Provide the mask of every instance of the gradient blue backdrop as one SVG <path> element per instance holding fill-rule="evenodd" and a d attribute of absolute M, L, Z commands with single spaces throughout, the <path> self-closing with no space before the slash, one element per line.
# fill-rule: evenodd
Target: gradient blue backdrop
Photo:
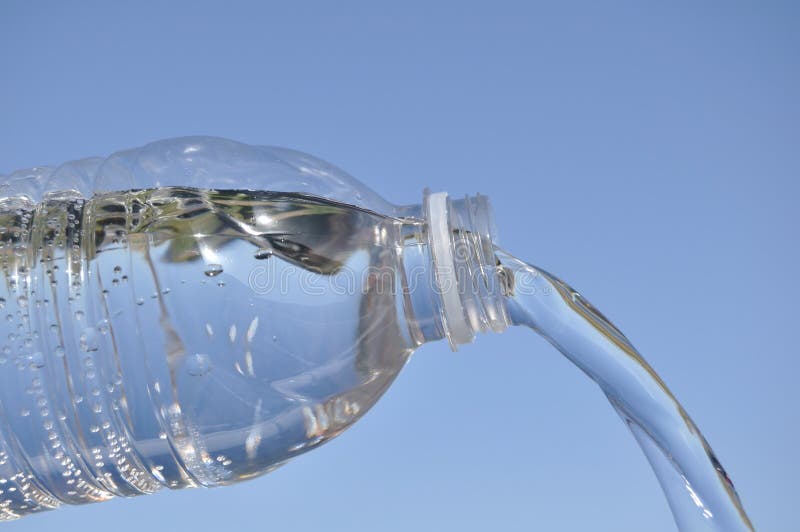
<path fill-rule="evenodd" d="M 175 135 L 209 134 L 303 149 L 340 165 L 396 203 L 417 202 L 425 185 L 455 193 L 488 192 L 494 203 L 502 243 L 513 252 L 560 275 L 580 289 L 629 335 L 684 403 L 731 474 L 758 529 L 798 530 L 798 355 L 800 139 L 800 13 L 797 2 L 572 2 L 544 4 L 402 2 L 402 7 L 366 3 L 128 2 L 4 1 L 0 4 L 0 172 L 112 151 Z M 664 531 L 674 529 L 667 505 L 642 453 L 597 388 L 545 343 L 522 329 L 486 337 L 454 354 L 443 344 L 424 346 L 377 407 L 343 437 L 264 478 L 225 489 L 176 492 L 62 510 L 1 526 L 9 532 L 56 530 L 170 531 L 270 530 L 293 531 L 563 530 Z"/>

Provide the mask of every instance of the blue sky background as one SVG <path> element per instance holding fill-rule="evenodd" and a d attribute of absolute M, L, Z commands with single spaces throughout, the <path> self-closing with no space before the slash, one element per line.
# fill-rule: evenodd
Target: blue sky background
<path fill-rule="evenodd" d="M 284 145 L 307 151 L 340 165 L 395 203 L 418 202 L 425 185 L 456 194 L 484 192 L 493 199 L 502 244 L 510 251 L 556 273 L 578 288 L 625 332 L 673 388 L 727 467 L 758 530 L 796 530 L 800 494 L 798 356 L 800 137 L 800 11 L 796 2 L 670 2 L 455 3 L 227 2 L 66 2 L 6 1 L 0 4 L 0 173 L 135 146 L 160 138 L 189 134 L 213 134 L 253 143 Z M 597 388 L 548 345 L 525 330 L 510 330 L 451 353 L 445 344 L 423 346 L 383 400 L 361 422 L 337 440 L 260 479 L 218 490 L 190 490 L 61 510 L 2 526 L 10 532 L 53 530 L 279 530 L 294 531 L 521 530 L 675 530 L 667 505 L 642 453 Z"/>

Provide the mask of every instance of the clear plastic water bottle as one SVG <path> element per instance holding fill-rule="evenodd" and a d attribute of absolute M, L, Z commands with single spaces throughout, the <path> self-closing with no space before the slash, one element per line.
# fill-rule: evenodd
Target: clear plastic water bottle
<path fill-rule="evenodd" d="M 447 338 L 453 346 L 471 341 L 477 331 L 505 329 L 507 322 L 492 246 L 492 225 L 487 198 L 480 196 L 453 201 L 444 194 L 425 194 L 421 205 L 394 207 L 341 170 L 308 155 L 286 149 L 249 146 L 223 139 L 192 137 L 159 142 L 108 157 L 74 161 L 55 168 L 32 168 L 2 178 L 0 209 L 0 519 L 11 519 L 64 504 L 80 504 L 174 488 L 223 485 L 258 476 L 338 435 L 362 416 L 388 388 L 414 349 L 425 342 Z"/>
<path fill-rule="evenodd" d="M 527 327 L 542 335 L 599 384 L 635 436 L 661 482 L 678 525 L 685 530 L 752 530 L 730 479 L 701 433 L 664 383 L 619 330 L 565 282 L 496 248 L 489 203 L 482 195 L 453 201 L 444 193 L 424 193 L 421 205 L 393 206 L 341 170 L 308 155 L 286 149 L 249 146 L 222 139 L 195 137 L 164 141 L 110 156 L 21 171 L 0 179 L 0 495 L 0 519 L 11 519 L 60 506 L 152 493 L 160 489 L 224 485 L 260 475 L 340 434 L 369 410 L 390 385 L 414 349 L 430 341 L 446 339 L 454 349 L 484 331 L 502 332 L 509 324 Z"/>

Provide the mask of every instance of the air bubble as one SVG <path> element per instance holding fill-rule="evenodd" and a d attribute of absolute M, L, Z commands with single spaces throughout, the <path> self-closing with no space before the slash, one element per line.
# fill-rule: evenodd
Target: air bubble
<path fill-rule="evenodd" d="M 206 276 L 211 277 L 217 276 L 223 272 L 223 267 L 219 264 L 208 264 L 206 269 L 204 273 Z"/>
<path fill-rule="evenodd" d="M 45 366 L 45 359 L 42 353 L 38 351 L 30 355 L 29 360 L 30 358 L 30 367 L 34 369 L 39 369 Z"/>
<path fill-rule="evenodd" d="M 198 353 L 186 358 L 186 368 L 188 373 L 193 376 L 202 376 L 207 374 L 211 369 L 211 362 L 210 357 L 206 354 Z"/>
<path fill-rule="evenodd" d="M 87 327 L 82 330 L 79 340 L 81 349 L 85 352 L 92 352 L 97 351 L 99 347 L 97 335 L 97 330 L 93 327 Z"/>

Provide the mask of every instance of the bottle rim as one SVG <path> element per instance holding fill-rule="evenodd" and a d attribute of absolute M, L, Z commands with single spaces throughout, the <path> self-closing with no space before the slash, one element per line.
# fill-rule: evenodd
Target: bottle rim
<path fill-rule="evenodd" d="M 473 341 L 477 332 L 502 332 L 510 324 L 504 304 L 494 251 L 496 233 L 492 210 L 488 197 L 479 194 L 459 200 L 452 200 L 446 192 L 432 193 L 426 189 L 424 195 L 423 206 L 425 218 L 428 224 L 428 239 L 432 252 L 434 276 L 441 299 L 441 316 L 446 336 L 453 351 L 459 346 Z"/>

